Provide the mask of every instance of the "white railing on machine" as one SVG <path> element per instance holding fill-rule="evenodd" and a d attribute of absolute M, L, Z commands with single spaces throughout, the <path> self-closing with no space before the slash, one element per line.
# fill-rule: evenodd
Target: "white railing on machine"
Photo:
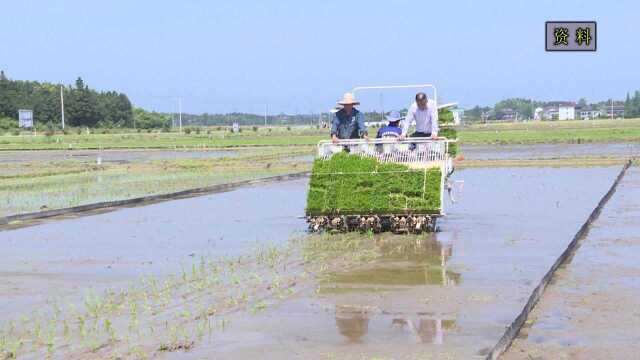
<path fill-rule="evenodd" d="M 359 139 L 340 140 L 335 143 L 330 140 L 323 140 L 318 143 L 318 157 L 324 160 L 328 159 L 335 154 L 345 151 L 350 154 L 375 158 L 382 162 L 389 162 L 406 164 L 425 165 L 441 165 L 447 167 L 449 159 L 448 150 L 449 143 L 453 142 L 456 140 L 421 138 L 408 138 L 401 140 L 390 138 L 378 138 L 369 140 Z"/>

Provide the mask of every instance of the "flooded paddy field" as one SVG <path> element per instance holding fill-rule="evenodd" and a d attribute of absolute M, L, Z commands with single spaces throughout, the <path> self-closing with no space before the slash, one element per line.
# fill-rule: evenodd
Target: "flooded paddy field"
<path fill-rule="evenodd" d="M 529 317 L 528 323 L 507 353 L 504 359 L 637 359 L 640 348 L 640 265 L 637 258 L 640 253 L 640 236 L 637 228 L 640 223 L 640 170 L 637 166 L 630 168 L 611 199 L 569 263 L 558 271 L 557 275 Z"/>
<path fill-rule="evenodd" d="M 461 149 L 466 159 L 473 160 L 508 160 L 531 159 L 572 158 L 599 157 L 626 158 L 640 155 L 640 146 L 634 143 L 588 143 L 584 144 L 539 144 L 534 146 L 528 145 L 462 145 Z"/>
<path fill-rule="evenodd" d="M 62 150 L 40 151 L 0 151 L 0 216 L 56 209 L 104 201 L 110 201 L 171 192 L 235 181 L 308 170 L 314 157 L 313 146 L 303 147 L 271 146 L 239 148 L 232 150 L 215 149 L 157 150 Z M 459 168 L 474 167 L 559 166 L 603 166 L 620 165 L 628 156 L 639 154 L 634 144 L 603 143 L 598 144 L 502 145 L 481 146 L 475 145 L 463 145 L 462 150 L 467 160 L 459 163 Z"/>
<path fill-rule="evenodd" d="M 232 281 L 220 289 L 211 285 L 214 300 L 221 292 L 236 291 L 235 301 L 220 301 L 212 318 L 225 314 L 216 330 L 204 336 L 175 335 L 170 326 L 141 335 L 148 343 L 141 349 L 153 358 L 241 358 L 268 354 L 274 358 L 472 358 L 483 354 L 492 347 L 522 307 L 533 288 L 567 244 L 616 176 L 620 167 L 583 168 L 495 168 L 458 170 L 453 176 L 465 184 L 456 204 L 446 206 L 448 216 L 439 222 L 440 232 L 418 236 L 353 234 L 346 244 L 356 241 L 362 249 L 356 254 L 349 245 L 341 253 L 331 246 L 332 235 L 306 235 L 303 215 L 307 181 L 296 181 L 234 190 L 229 192 L 51 222 L 14 230 L 0 231 L 0 250 L 4 256 L 0 269 L 0 327 L 54 300 L 64 303 L 81 303 L 83 294 L 92 287 L 97 294 L 107 288 L 123 288 L 144 275 L 164 279 L 182 275 L 203 259 L 231 259 L 256 253 L 256 249 L 273 246 L 269 253 L 278 254 L 277 247 L 290 249 L 275 275 L 261 275 L 263 270 L 256 270 L 246 279 L 271 279 L 264 289 L 251 281 Z M 86 352 L 92 345 L 82 342 L 85 351 L 74 358 L 94 358 L 111 354 L 109 345 Z M 175 314 L 182 324 L 188 316 L 169 307 L 161 314 Z M 115 348 L 133 340 L 121 334 L 111 343 Z M 269 292 L 254 298 L 247 286 Z M 166 347 L 165 337 L 183 339 Z M 306 244 L 316 244 L 314 253 L 305 252 Z M 287 293 L 273 292 L 287 282 Z"/>
<path fill-rule="evenodd" d="M 194 261 L 203 257 L 221 258 L 237 256 L 250 251 L 260 245 L 285 243 L 293 232 L 304 230 L 304 220 L 298 218 L 304 205 L 305 180 L 247 188 L 224 193 L 159 203 L 141 207 L 126 208 L 95 215 L 70 219 L 45 221 L 44 224 L 0 232 L 0 246 L 3 259 L 0 275 L 6 288 L 1 290 L 5 297 L 0 308 L 0 318 L 4 319 L 10 314 L 30 302 L 64 294 L 71 295 L 85 286 L 90 286 L 97 281 L 108 287 L 113 280 L 118 286 L 145 275 L 160 275 L 178 274 L 182 267 L 189 267 Z M 54 293 L 49 292 L 50 285 L 55 285 Z M 279 204 L 275 213 L 273 204 Z"/>
<path fill-rule="evenodd" d="M 123 163 L 179 159 L 214 159 L 224 157 L 236 157 L 240 155 L 266 153 L 277 147 L 249 147 L 236 149 L 179 149 L 175 150 L 159 149 L 137 149 L 79 150 L 48 150 L 16 151 L 0 151 L 0 164 L 20 163 L 44 161 L 49 162 L 72 160 L 95 163 L 99 156 L 103 162 Z M 538 144 L 534 146 L 530 145 L 470 145 L 462 144 L 461 149 L 467 159 L 474 160 L 545 159 L 554 158 L 599 156 L 604 157 L 626 157 L 640 155 L 640 146 L 633 143 L 588 143 L 586 144 Z M 295 156 L 296 160 L 312 161 L 314 157 L 310 155 Z"/>
<path fill-rule="evenodd" d="M 618 168 L 586 169 L 535 169 L 463 170 L 457 175 L 465 180 L 463 200 L 448 209 L 449 217 L 440 223 L 441 232 L 416 238 L 406 237 L 404 242 L 388 234 L 376 240 L 381 256 L 369 264 L 326 274 L 318 279 L 315 289 L 283 303 L 259 315 L 234 314 L 228 329 L 188 354 L 176 354 L 167 358 L 200 358 L 211 353 L 217 358 L 252 357 L 267 352 L 277 358 L 323 358 L 466 359 L 481 356 L 496 342 L 521 308 L 534 287 L 566 245 L 615 177 Z M 577 185 L 583 177 L 589 182 Z"/>

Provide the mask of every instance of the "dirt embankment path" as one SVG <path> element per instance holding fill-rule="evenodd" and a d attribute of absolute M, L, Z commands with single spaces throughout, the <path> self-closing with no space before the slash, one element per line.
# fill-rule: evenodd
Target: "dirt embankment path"
<path fill-rule="evenodd" d="M 637 260 L 640 253 L 640 170 L 637 166 L 630 169 L 570 263 L 558 271 L 556 280 L 550 286 L 531 315 L 528 324 L 503 358 L 509 360 L 528 359 L 637 359 L 640 351 L 640 265 Z"/>

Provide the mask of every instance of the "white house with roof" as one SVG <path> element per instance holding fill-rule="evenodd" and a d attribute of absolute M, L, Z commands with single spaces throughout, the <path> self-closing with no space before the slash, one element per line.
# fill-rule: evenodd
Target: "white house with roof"
<path fill-rule="evenodd" d="M 542 114 L 543 118 L 549 120 L 571 120 L 575 119 L 575 108 L 576 104 L 574 102 L 562 101 L 555 101 L 547 104 L 544 108 Z"/>
<path fill-rule="evenodd" d="M 559 106 L 558 111 L 558 119 L 561 120 L 571 120 L 575 119 L 575 105 L 562 105 L 564 106 Z"/>
<path fill-rule="evenodd" d="M 580 115 L 579 116 L 582 120 L 595 119 L 601 116 L 601 112 L 591 106 L 584 106 L 586 107 L 576 108 L 576 113 Z"/>

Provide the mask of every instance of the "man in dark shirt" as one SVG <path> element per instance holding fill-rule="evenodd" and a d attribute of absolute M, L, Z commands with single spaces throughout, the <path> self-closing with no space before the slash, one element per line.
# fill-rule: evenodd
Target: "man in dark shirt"
<path fill-rule="evenodd" d="M 336 112 L 331 124 L 331 137 L 333 142 L 336 143 L 341 139 L 352 139 L 363 138 L 368 139 L 368 134 L 365 122 L 364 114 L 353 107 L 360 104 L 355 99 L 351 93 L 345 93 L 342 100 L 337 103 L 342 106 L 342 109 Z"/>

